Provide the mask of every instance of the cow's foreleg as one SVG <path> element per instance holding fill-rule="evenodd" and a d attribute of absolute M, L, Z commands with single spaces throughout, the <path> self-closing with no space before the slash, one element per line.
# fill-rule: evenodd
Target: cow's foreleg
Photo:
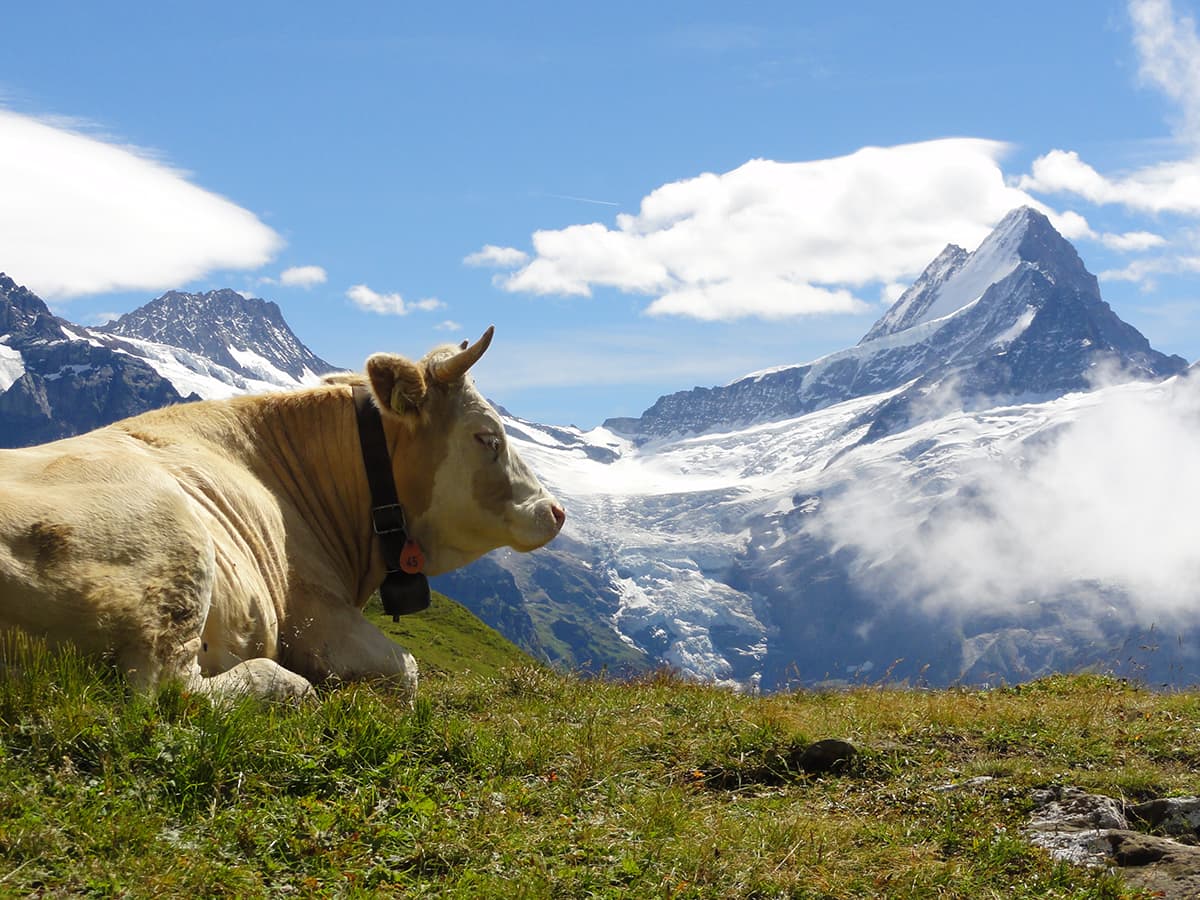
<path fill-rule="evenodd" d="M 188 689 L 218 697 L 253 696 L 271 700 L 298 700 L 309 699 L 315 695 L 313 686 L 306 678 L 290 671 L 269 658 L 261 657 L 247 660 L 224 672 L 206 677 L 201 676 L 198 663 L 193 673 L 185 682 Z"/>
<path fill-rule="evenodd" d="M 362 615 L 361 611 L 348 604 L 329 604 L 322 609 L 319 619 L 307 620 L 283 631 L 284 657 L 289 666 L 319 681 L 331 678 L 349 681 L 385 681 L 414 697 L 417 688 L 418 668 L 415 659 L 400 645 L 387 636 Z"/>

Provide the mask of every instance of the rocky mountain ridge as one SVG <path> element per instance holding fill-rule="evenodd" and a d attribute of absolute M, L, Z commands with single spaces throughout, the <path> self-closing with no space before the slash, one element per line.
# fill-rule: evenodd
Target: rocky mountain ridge
<path fill-rule="evenodd" d="M 41 299 L 0 272 L 0 447 L 13 447 L 45 442 L 85 431 L 146 410 L 178 402 L 184 399 L 171 383 L 144 361 L 88 337 L 87 331 L 53 315 Z"/>
<path fill-rule="evenodd" d="M 609 419 L 604 426 L 619 433 L 658 437 L 736 428 L 813 412 L 847 400 L 902 388 L 868 433 L 871 440 L 939 411 L 938 397 L 948 389 L 967 407 L 983 408 L 1017 398 L 1046 399 L 1090 387 L 1097 372 L 1119 368 L 1127 377 L 1157 380 L 1185 371 L 1188 362 L 1156 352 L 1136 329 L 1121 321 L 1101 298 L 1099 286 L 1074 249 L 1039 212 L 1025 206 L 1009 213 L 973 254 L 948 245 L 857 345 L 810 363 L 755 373 L 723 387 L 699 388 L 663 396 L 637 419 Z"/>
<path fill-rule="evenodd" d="M 304 383 L 335 369 L 300 342 L 285 321 L 276 303 L 259 298 L 247 297 L 234 290 L 223 289 L 203 293 L 169 292 L 93 331 L 98 333 L 139 340 L 182 349 L 207 359 L 246 378 L 271 381 L 281 372 L 296 382 Z"/>
<path fill-rule="evenodd" d="M 70 436 L 147 410 L 182 401 L 311 384 L 335 368 L 316 356 L 295 337 L 275 304 L 227 290 L 196 294 L 170 292 L 102 328 L 85 328 L 54 315 L 38 296 L 0 273 L 0 447 L 24 446 Z"/>

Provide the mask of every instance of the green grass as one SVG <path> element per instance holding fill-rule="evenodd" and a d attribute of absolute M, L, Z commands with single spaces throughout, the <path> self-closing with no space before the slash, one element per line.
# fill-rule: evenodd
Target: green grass
<path fill-rule="evenodd" d="M 483 676 L 494 676 L 505 668 L 535 664 L 533 659 L 462 606 L 437 592 L 433 592 L 431 606 L 420 613 L 402 616 L 397 623 L 383 611 L 377 594 L 369 602 L 364 612 L 368 619 L 412 653 L 418 662 L 422 678 L 435 674 L 457 674 L 468 673 Z"/>
<path fill-rule="evenodd" d="M 528 665 L 486 674 L 432 675 L 415 703 L 369 686 L 338 687 L 304 708 L 210 701 L 169 687 L 153 695 L 130 694 L 118 677 L 94 664 L 9 637 L 0 648 L 0 896 L 191 897 L 474 897 L 1134 898 L 1112 875 L 1055 864 L 1020 838 L 1035 787 L 1064 783 L 1132 798 L 1195 791 L 1200 694 L 1156 694 L 1097 677 L 1053 678 L 1014 690 L 936 692 L 872 688 L 748 697 L 659 674 L 626 684 L 579 678 Z M 795 769 L 796 754 L 813 740 L 837 736 L 855 742 L 862 754 L 846 773 L 814 778 Z M 979 788 L 942 792 L 936 787 L 985 774 L 995 779 Z"/>

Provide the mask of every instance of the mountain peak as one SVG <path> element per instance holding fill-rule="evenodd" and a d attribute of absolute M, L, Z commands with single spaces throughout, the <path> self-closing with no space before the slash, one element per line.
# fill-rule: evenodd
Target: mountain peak
<path fill-rule="evenodd" d="M 864 344 L 955 313 L 981 298 L 986 290 L 1022 266 L 1034 268 L 1053 280 L 1083 278 L 1094 282 L 1072 245 L 1056 231 L 1046 216 L 1031 207 L 1023 206 L 1012 210 L 1002 218 L 974 252 L 967 253 L 955 245 L 947 246 L 867 333 L 860 343 Z"/>
<path fill-rule="evenodd" d="M 964 404 L 995 404 L 999 398 L 1045 398 L 1087 389 L 1097 364 L 1114 365 L 1129 379 L 1163 379 L 1186 369 L 1186 360 L 1158 353 L 1134 327 L 1122 321 L 1101 298 L 1099 286 L 1072 246 L 1040 212 L 1024 206 L 1007 214 L 972 254 L 950 243 L 857 345 L 808 363 L 759 372 L 718 388 L 699 388 L 662 397 L 639 418 L 606 422 L 622 434 L 651 435 L 707 431 L 793 417 L 851 399 L 899 391 L 871 412 L 870 440 L 909 425 L 939 407 L 921 399 L 930 395 L 956 398 Z"/>
<path fill-rule="evenodd" d="M 304 346 L 287 325 L 277 304 L 260 298 L 248 297 L 233 289 L 225 288 L 201 293 L 170 291 L 98 330 L 117 336 L 168 345 L 201 355 L 247 377 L 285 384 L 276 376 L 284 372 L 291 380 L 302 381 L 336 369 Z"/>

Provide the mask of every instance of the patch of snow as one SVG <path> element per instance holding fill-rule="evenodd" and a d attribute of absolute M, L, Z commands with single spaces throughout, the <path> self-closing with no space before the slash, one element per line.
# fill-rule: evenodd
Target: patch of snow
<path fill-rule="evenodd" d="M 260 393 L 281 390 L 282 385 L 262 380 L 250 379 L 195 353 L 180 348 L 135 338 L 121 337 L 120 342 L 128 347 L 127 351 L 141 358 L 174 386 L 181 396 L 186 397 L 194 393 L 203 399 L 219 399 L 247 393 Z M 298 386 L 293 380 L 289 386 Z"/>
<path fill-rule="evenodd" d="M 78 375 L 87 372 L 92 371 L 94 367 L 90 365 L 72 364 L 61 367 L 59 371 L 45 376 L 43 380 L 50 381 L 55 381 L 63 377 L 68 374 Z"/>
<path fill-rule="evenodd" d="M 992 346 L 1007 346 L 1017 339 L 1032 323 L 1037 311 L 1032 307 L 1027 307 L 1014 324 L 1004 332 L 996 337 L 992 342 Z"/>
<path fill-rule="evenodd" d="M 258 380 L 281 387 L 299 387 L 302 382 L 285 372 L 279 369 L 271 362 L 255 352 L 247 350 L 242 350 L 234 346 L 230 345 L 227 350 L 243 369 L 253 374 Z"/>
<path fill-rule="evenodd" d="M 17 380 L 22 377 L 26 370 L 23 357 L 20 352 L 6 345 L 9 336 L 5 335 L 0 341 L 0 392 L 5 391 Z"/>
<path fill-rule="evenodd" d="M 60 324 L 61 331 L 71 340 L 89 343 L 91 345 L 97 347 L 102 347 L 105 345 L 91 335 L 81 333 L 64 324 Z"/>
<path fill-rule="evenodd" d="M 988 288 L 1008 276 L 1020 265 L 1019 246 L 1026 233 L 1027 221 L 1024 214 L 1018 213 L 1007 216 L 1008 227 L 997 227 L 969 257 L 960 269 L 947 280 L 932 303 L 914 325 L 932 321 L 952 314 L 968 304 L 977 301 Z"/>

